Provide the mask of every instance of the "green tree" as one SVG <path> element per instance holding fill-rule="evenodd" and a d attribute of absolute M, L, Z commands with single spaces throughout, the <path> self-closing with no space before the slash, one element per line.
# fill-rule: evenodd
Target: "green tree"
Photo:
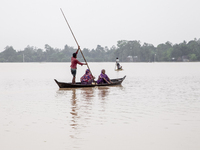
<path fill-rule="evenodd" d="M 197 60 L 197 56 L 194 54 L 190 54 L 189 57 L 190 61 L 196 61 Z"/>
<path fill-rule="evenodd" d="M 174 44 L 176 45 L 173 45 L 173 51 L 171 52 L 171 56 L 174 60 L 178 61 L 178 59 L 180 59 L 182 55 L 182 50 L 181 52 L 180 48 L 178 44 Z"/>
<path fill-rule="evenodd" d="M 1 60 L 7 62 L 15 62 L 16 50 L 14 50 L 12 46 L 7 46 L 3 52 L 1 54 Z"/>

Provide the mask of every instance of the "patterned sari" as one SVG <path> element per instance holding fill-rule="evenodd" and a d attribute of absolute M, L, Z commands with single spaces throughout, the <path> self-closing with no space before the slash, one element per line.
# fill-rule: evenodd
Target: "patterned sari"
<path fill-rule="evenodd" d="M 93 80 L 93 78 L 91 74 L 89 69 L 87 69 L 84 75 L 80 78 L 81 82 L 81 84 L 91 84 Z"/>

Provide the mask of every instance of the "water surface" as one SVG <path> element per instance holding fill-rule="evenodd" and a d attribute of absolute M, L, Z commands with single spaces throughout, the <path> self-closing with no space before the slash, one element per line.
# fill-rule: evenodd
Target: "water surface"
<path fill-rule="evenodd" d="M 104 149 L 115 150 L 134 150 L 195 150 L 200 149 L 200 89 L 200 63 L 121 63 L 124 69 L 123 71 L 114 71 L 114 63 L 88 63 L 96 79 L 100 73 L 101 69 L 106 69 L 107 75 L 111 78 L 117 78 L 127 76 L 121 86 L 72 89 L 59 90 L 53 79 L 65 82 L 71 82 L 72 77 L 70 73 L 69 63 L 0 63 L 0 133 L 0 149 L 5 150 L 56 150 L 54 149 L 65 150 L 73 149 L 82 150 L 100 150 Z M 85 71 L 87 66 L 78 66 L 77 82 Z"/>

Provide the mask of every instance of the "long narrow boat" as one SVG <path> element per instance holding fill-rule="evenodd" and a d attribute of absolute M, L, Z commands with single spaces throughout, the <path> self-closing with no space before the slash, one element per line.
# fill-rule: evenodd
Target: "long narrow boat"
<path fill-rule="evenodd" d="M 103 84 L 97 84 L 95 83 L 87 85 L 81 84 L 81 82 L 76 82 L 76 84 L 68 83 L 64 82 L 60 82 L 55 79 L 54 79 L 57 84 L 59 87 L 60 88 L 79 88 L 88 87 L 103 86 L 107 86 L 120 85 L 126 77 L 125 75 L 123 78 L 111 79 L 112 83 L 110 84 L 105 83 Z"/>

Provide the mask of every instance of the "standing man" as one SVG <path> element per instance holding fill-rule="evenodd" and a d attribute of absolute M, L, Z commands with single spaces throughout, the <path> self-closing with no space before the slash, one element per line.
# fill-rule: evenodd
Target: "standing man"
<path fill-rule="evenodd" d="M 87 63 L 83 63 L 79 62 L 76 58 L 77 58 L 78 51 L 80 50 L 80 46 L 78 46 L 78 48 L 75 54 L 74 52 L 71 58 L 71 67 L 70 65 L 71 69 L 71 72 L 73 76 L 72 83 L 73 84 L 75 84 L 76 73 L 77 69 L 77 64 L 82 65 L 80 66 L 85 65 L 87 65 Z"/>

